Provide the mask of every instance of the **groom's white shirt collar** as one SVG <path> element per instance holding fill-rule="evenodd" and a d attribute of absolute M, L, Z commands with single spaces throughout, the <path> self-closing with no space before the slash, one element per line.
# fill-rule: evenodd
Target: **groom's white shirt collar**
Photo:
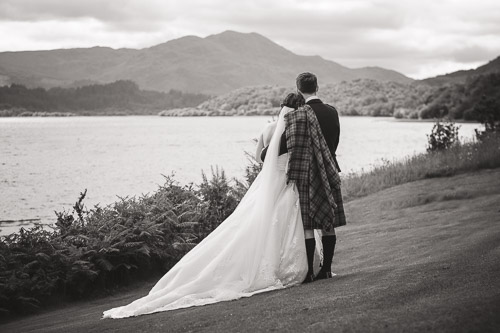
<path fill-rule="evenodd" d="M 320 99 L 318 97 L 314 95 L 315 96 L 312 96 L 308 97 L 305 101 L 306 103 L 310 101 L 311 100 L 316 99 Z"/>

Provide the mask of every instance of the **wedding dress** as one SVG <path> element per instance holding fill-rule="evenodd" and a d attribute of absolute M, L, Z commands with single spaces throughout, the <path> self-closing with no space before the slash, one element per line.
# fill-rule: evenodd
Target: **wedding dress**
<path fill-rule="evenodd" d="M 105 311 L 104 318 L 121 318 L 194 306 L 198 306 L 250 296 L 259 293 L 288 287 L 299 284 L 303 281 L 307 273 L 307 262 L 302 221 L 297 190 L 294 184 L 287 185 L 285 172 L 288 155 L 278 156 L 280 139 L 285 127 L 284 114 L 292 109 L 283 107 L 270 143 L 263 168 L 233 213 L 208 236 L 189 252 L 169 271 L 163 276 L 146 296 L 124 306 Z"/>

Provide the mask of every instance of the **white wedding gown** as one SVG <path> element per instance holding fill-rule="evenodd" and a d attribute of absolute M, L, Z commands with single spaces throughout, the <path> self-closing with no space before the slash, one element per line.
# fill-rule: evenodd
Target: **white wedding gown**
<path fill-rule="evenodd" d="M 307 262 L 302 221 L 297 190 L 293 184 L 287 185 L 285 172 L 287 160 L 287 155 L 278 156 L 280 138 L 285 128 L 283 115 L 291 109 L 284 107 L 281 113 L 266 155 L 266 159 L 262 170 L 234 212 L 208 236 L 188 253 L 169 271 L 163 276 L 146 296 L 124 306 L 105 311 L 104 318 L 121 318 L 237 299 L 272 290 L 280 289 L 299 284 L 303 281 L 307 272 Z"/>

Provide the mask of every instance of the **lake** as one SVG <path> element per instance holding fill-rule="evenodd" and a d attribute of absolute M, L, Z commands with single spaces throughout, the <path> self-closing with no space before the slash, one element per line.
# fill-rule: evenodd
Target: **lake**
<path fill-rule="evenodd" d="M 132 196 L 153 191 L 163 182 L 163 176 L 175 172 L 175 179 L 184 184 L 201 181 L 201 170 L 209 174 L 211 166 L 221 166 L 229 177 L 243 178 L 245 167 L 248 163 L 244 151 L 254 152 L 256 138 L 271 117 L 183 117 L 132 116 L 124 117 L 12 118 L 0 118 L 0 221 L 38 219 L 43 223 L 55 223 L 55 212 L 70 208 L 84 189 L 88 189 L 86 204 L 89 208 L 97 203 L 108 204 L 116 201 L 118 197 Z M 405 156 L 426 151 L 427 137 L 433 126 L 432 122 L 397 121 L 391 118 L 351 117 L 341 117 L 341 137 L 338 153 L 338 160 L 344 174 L 369 169 L 383 160 L 399 159 Z M 460 125 L 460 137 L 471 140 L 480 124 L 466 123 Z M 2 235 L 18 230 L 21 222 L 3 222 L 0 226 Z"/>

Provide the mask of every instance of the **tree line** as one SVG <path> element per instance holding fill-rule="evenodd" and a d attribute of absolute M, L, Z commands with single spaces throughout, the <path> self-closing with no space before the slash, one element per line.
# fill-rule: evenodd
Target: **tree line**
<path fill-rule="evenodd" d="M 482 116 L 478 112 L 478 108 L 484 109 L 486 104 L 489 111 L 496 120 L 500 117 L 500 73 L 489 74 L 469 77 L 464 83 L 433 86 L 419 82 L 408 83 L 385 82 L 368 79 L 361 79 L 320 86 L 319 95 L 323 101 L 336 107 L 340 114 L 347 115 L 372 116 L 383 116 L 401 118 L 420 119 L 446 118 L 482 121 Z M 276 115 L 279 110 L 279 105 L 287 93 L 295 91 L 294 86 L 284 87 L 267 85 L 241 88 L 220 96 L 211 98 L 195 108 L 172 109 L 159 113 L 166 116 L 201 115 L 217 116 L 222 115 Z"/>
<path fill-rule="evenodd" d="M 497 120 L 500 118 L 500 73 L 490 73 L 492 74 L 470 76 L 464 83 L 456 83 L 437 86 L 431 86 L 424 83 L 415 82 L 408 84 L 370 80 L 359 80 L 332 85 L 328 85 L 321 91 L 321 97 L 336 107 L 340 113 L 348 115 L 393 116 L 397 118 L 425 119 L 444 118 L 455 120 L 473 120 L 483 122 L 484 117 L 479 109 L 484 109 L 484 104 L 488 105 L 488 113 Z"/>
<path fill-rule="evenodd" d="M 203 115 L 213 116 L 228 115 L 274 115 L 278 113 L 280 103 L 287 93 L 295 91 L 295 87 L 265 86 L 257 86 L 240 88 L 219 96 L 212 97 L 202 94 L 187 93 L 174 90 L 163 92 L 140 90 L 137 84 L 131 81 L 117 81 L 109 84 L 97 84 L 74 88 L 53 88 L 46 90 L 42 88 L 31 89 L 19 84 L 0 87 L 0 116 L 18 116 L 31 112 L 31 115 L 46 115 L 155 114 L 170 116 Z M 389 116 L 399 118 L 421 119 L 444 118 L 483 121 L 486 113 L 496 121 L 500 118 L 500 72 L 491 74 L 471 76 L 463 83 L 456 83 L 437 86 L 416 82 L 410 84 L 362 79 L 320 86 L 319 96 L 326 102 L 336 107 L 342 115 L 381 116 Z"/>
<path fill-rule="evenodd" d="M 489 74 L 469 77 L 463 84 L 453 84 L 439 87 L 432 91 L 426 98 L 426 104 L 420 113 L 421 118 L 440 118 L 447 117 L 454 119 L 475 120 L 483 123 L 488 122 L 487 118 L 491 118 L 489 121 L 500 121 L 500 73 L 493 73 Z"/>
<path fill-rule="evenodd" d="M 36 112 L 69 113 L 80 115 L 114 114 L 118 113 L 131 114 L 156 114 L 162 110 L 184 107 L 196 106 L 208 99 L 208 95 L 193 93 L 187 93 L 175 90 L 164 92 L 141 90 L 134 81 L 120 80 L 109 84 L 95 84 L 74 88 L 64 88 L 58 87 L 49 89 L 39 88 L 28 88 L 24 85 L 16 84 L 0 87 L 0 110 L 3 110 L 4 115 L 19 115 L 25 112 Z"/>

